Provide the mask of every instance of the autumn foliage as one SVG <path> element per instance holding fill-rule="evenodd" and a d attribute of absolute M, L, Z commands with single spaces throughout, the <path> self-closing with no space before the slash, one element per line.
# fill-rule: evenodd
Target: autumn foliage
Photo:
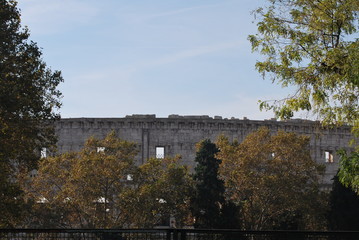
<path fill-rule="evenodd" d="M 220 173 L 225 183 L 228 198 L 235 202 L 240 208 L 240 215 L 243 220 L 242 228 L 254 230 L 276 229 L 321 229 L 323 220 L 319 221 L 324 213 L 326 203 L 319 189 L 320 175 L 324 169 L 311 159 L 308 147 L 309 138 L 291 133 L 287 133 L 280 131 L 273 136 L 267 128 L 262 128 L 247 136 L 242 143 L 235 142 L 231 144 L 226 137 L 221 137 L 217 143 L 220 150 L 217 157 L 223 161 L 220 167 Z"/>

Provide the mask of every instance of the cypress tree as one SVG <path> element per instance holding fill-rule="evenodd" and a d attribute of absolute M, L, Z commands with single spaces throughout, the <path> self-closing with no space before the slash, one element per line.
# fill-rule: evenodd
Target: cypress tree
<path fill-rule="evenodd" d="M 191 202 L 191 209 L 195 222 L 194 226 L 197 228 L 235 228 L 236 222 L 234 205 L 226 202 L 224 194 L 225 192 L 224 182 L 219 177 L 218 172 L 221 161 L 215 157 L 219 150 L 214 143 L 207 139 L 202 141 L 197 144 L 197 151 L 195 161 L 196 163 L 195 172 L 193 176 L 195 183 L 195 188 L 194 195 Z"/>

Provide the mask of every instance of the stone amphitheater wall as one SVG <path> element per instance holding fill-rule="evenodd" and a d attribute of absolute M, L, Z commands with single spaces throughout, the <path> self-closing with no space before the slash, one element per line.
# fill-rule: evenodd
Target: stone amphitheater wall
<path fill-rule="evenodd" d="M 323 184 L 330 186 L 332 177 L 336 174 L 338 167 L 338 158 L 335 153 L 338 149 L 342 148 L 350 150 L 348 143 L 352 137 L 350 133 L 350 127 L 344 126 L 339 128 L 325 129 L 321 128 L 319 122 L 299 119 L 284 121 L 276 121 L 275 119 L 259 121 L 246 119 L 238 119 L 234 118 L 228 119 L 217 116 L 213 118 L 206 116 L 187 116 L 171 115 L 166 118 L 158 118 L 154 115 L 132 115 L 122 118 L 66 118 L 59 120 L 56 124 L 56 131 L 58 138 L 58 152 L 61 153 L 80 150 L 84 145 L 85 140 L 92 136 L 103 138 L 112 130 L 122 139 L 138 143 L 139 153 L 136 158 L 137 163 L 143 163 L 149 158 L 156 156 L 156 147 L 162 147 L 166 156 L 170 156 L 181 155 L 183 163 L 193 167 L 195 156 L 195 144 L 204 139 L 209 139 L 215 141 L 222 134 L 228 137 L 231 141 L 236 140 L 240 142 L 250 133 L 261 127 L 267 127 L 274 133 L 279 130 L 283 130 L 287 132 L 293 132 L 310 137 L 310 149 L 312 157 L 319 163 L 325 164 L 326 168 L 326 173 L 323 179 Z M 326 162 L 325 156 L 325 152 L 329 152 L 333 154 L 333 162 Z"/>

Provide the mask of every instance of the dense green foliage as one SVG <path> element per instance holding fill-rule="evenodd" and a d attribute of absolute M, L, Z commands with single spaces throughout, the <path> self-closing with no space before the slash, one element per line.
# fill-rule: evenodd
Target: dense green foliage
<path fill-rule="evenodd" d="M 225 203 L 224 194 L 224 182 L 218 178 L 218 171 L 220 160 L 215 158 L 215 154 L 219 151 L 215 144 L 211 143 L 210 140 L 205 140 L 198 143 L 196 156 L 195 160 L 196 164 L 194 177 L 195 183 L 195 192 L 192 198 L 191 205 L 193 216 L 195 219 L 195 227 L 202 228 L 218 228 L 221 224 L 221 211 L 220 207 Z"/>
<path fill-rule="evenodd" d="M 0 205 L 2 214 L 0 216 L 0 226 L 12 226 L 16 220 L 11 215 L 15 216 L 19 214 L 19 211 L 12 211 L 19 201 L 21 192 L 18 186 L 16 186 L 16 177 L 17 173 L 35 167 L 40 155 L 40 150 L 44 147 L 48 148 L 54 144 L 54 135 L 52 121 L 59 116 L 53 111 L 60 106 L 60 93 L 56 88 L 62 80 L 61 73 L 57 71 L 53 72 L 48 68 L 41 58 L 41 52 L 36 43 L 29 40 L 29 34 L 27 29 L 21 27 L 20 13 L 16 5 L 16 1 L 8 0 L 4 0 L 0 2 L 0 164 L 3 172 L 1 179 Z M 9 201 L 11 197 L 14 201 Z"/>
<path fill-rule="evenodd" d="M 15 227 L 20 221 L 23 215 L 24 211 L 25 204 L 22 197 L 22 192 L 19 185 L 12 181 L 9 181 L 9 177 L 10 173 L 6 172 L 8 168 L 2 164 L 0 164 L 0 199 L 1 197 L 0 204 L 0 213 L 1 211 L 0 220 L 0 228 L 9 227 Z"/>
<path fill-rule="evenodd" d="M 219 178 L 219 167 L 221 160 L 217 159 L 216 155 L 219 151 L 216 145 L 209 140 L 203 140 L 197 144 L 197 149 L 195 161 L 196 163 L 195 172 L 193 176 L 195 182 L 194 193 L 191 200 L 191 208 L 193 216 L 195 220 L 194 226 L 198 228 L 217 228 L 215 229 L 224 228 L 238 228 L 238 217 L 236 213 L 236 207 L 230 202 L 225 200 L 225 189 L 223 180 Z"/>
<path fill-rule="evenodd" d="M 330 210 L 328 214 L 328 220 L 329 226 L 327 227 L 331 230 L 350 231 L 359 231 L 359 223 L 358 219 L 359 213 L 359 197 L 354 191 L 349 188 L 344 186 L 339 180 L 338 176 L 335 176 L 334 179 L 332 191 L 330 197 Z"/>
<path fill-rule="evenodd" d="M 308 147 L 309 143 L 309 138 L 291 133 L 279 132 L 275 135 L 271 135 L 270 130 L 263 128 L 248 135 L 242 143 L 230 143 L 227 138 L 221 137 L 217 144 L 221 150 L 218 154 L 218 158 L 222 160 L 220 167 L 220 173 L 225 182 L 227 198 L 233 200 L 236 205 L 240 206 L 240 215 L 244 224 L 240 227 L 247 230 L 271 230 L 275 229 L 312 230 L 325 229 L 325 216 L 326 206 L 325 195 L 319 191 L 319 183 L 320 175 L 324 169 L 311 159 Z"/>
<path fill-rule="evenodd" d="M 341 157 L 340 166 L 338 175 L 340 180 L 345 186 L 350 187 L 358 194 L 359 194 L 359 152 L 357 151 L 351 152 L 349 155 L 346 151 L 342 150 L 341 149 L 338 153 Z"/>

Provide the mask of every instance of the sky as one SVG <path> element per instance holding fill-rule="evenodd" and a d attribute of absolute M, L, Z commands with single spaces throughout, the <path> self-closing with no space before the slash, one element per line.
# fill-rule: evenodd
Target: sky
<path fill-rule="evenodd" d="M 255 64 L 262 56 L 251 51 L 251 45 L 247 39 L 249 34 L 255 34 L 257 27 L 251 11 L 263 5 L 264 0 L 91 0 L 18 0 L 18 6 L 21 11 L 23 25 L 30 29 L 30 39 L 37 43 L 43 53 L 43 59 L 52 70 L 61 70 L 65 82 L 58 86 L 63 95 L 62 101 L 61 116 L 65 118 L 86 117 L 123 117 L 134 114 L 154 114 L 158 117 L 166 117 L 171 114 L 188 115 L 201 115 L 256 119 L 260 120 L 275 117 L 272 112 L 260 112 L 257 100 L 279 99 L 287 96 L 291 92 L 263 77 L 255 70 Z"/>

